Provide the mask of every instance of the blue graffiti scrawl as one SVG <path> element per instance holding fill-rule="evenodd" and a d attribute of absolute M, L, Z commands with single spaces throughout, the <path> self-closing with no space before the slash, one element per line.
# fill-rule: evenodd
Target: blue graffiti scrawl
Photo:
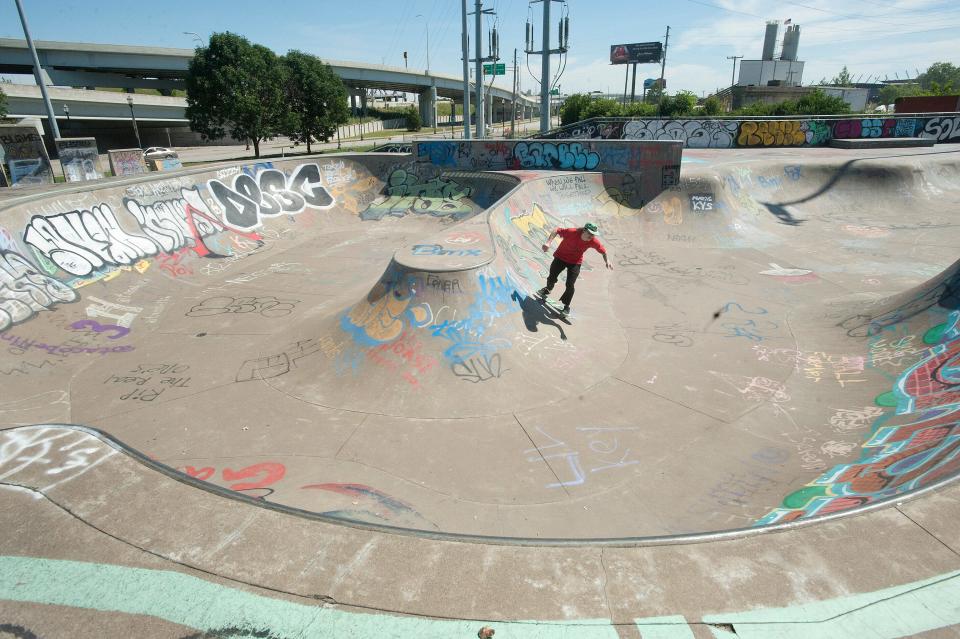
<path fill-rule="evenodd" d="M 527 169 L 554 169 L 593 170 L 600 164 L 600 157 L 598 153 L 586 150 L 581 143 L 523 142 L 517 144 L 514 150 L 515 157 L 521 167 Z"/>
<path fill-rule="evenodd" d="M 447 320 L 434 324 L 429 327 L 433 336 L 448 340 L 452 343 L 444 352 L 444 357 L 452 364 L 461 364 L 475 356 L 489 356 L 500 350 L 511 347 L 512 343 L 508 339 L 490 334 L 489 330 L 496 318 L 518 311 L 519 307 L 515 303 L 519 296 L 518 289 L 510 278 L 490 277 L 479 274 L 479 291 L 468 309 L 466 318 L 454 321 Z"/>

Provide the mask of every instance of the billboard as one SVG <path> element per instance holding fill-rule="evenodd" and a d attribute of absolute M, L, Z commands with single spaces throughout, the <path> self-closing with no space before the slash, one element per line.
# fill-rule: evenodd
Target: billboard
<path fill-rule="evenodd" d="M 94 138 L 57 138 L 55 142 L 66 182 L 76 182 L 101 179 L 103 175 L 96 142 Z"/>
<path fill-rule="evenodd" d="M 4 161 L 8 170 L 11 184 L 52 184 L 54 180 L 53 171 L 42 138 L 34 126 L 0 126 L 0 144 L 3 148 Z"/>
<path fill-rule="evenodd" d="M 651 63 L 657 63 L 661 62 L 663 53 L 663 44 L 660 42 L 648 42 L 644 43 L 638 43 L 611 45 L 610 54 L 610 60 L 611 64 Z"/>

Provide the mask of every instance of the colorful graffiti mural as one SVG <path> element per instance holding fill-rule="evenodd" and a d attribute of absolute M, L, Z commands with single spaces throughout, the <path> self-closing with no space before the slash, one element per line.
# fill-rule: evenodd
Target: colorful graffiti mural
<path fill-rule="evenodd" d="M 796 146 L 825 146 L 833 139 L 884 138 L 900 138 L 917 137 L 936 140 L 940 142 L 960 142 L 960 117 L 952 115 L 939 115 L 928 117 L 856 117 L 840 119 L 822 119 L 794 118 L 774 120 L 732 119 L 716 119 L 654 120 L 643 119 L 625 120 L 591 119 L 561 128 L 538 137 L 545 139 L 664 140 L 682 141 L 687 148 L 785 147 Z"/>
<path fill-rule="evenodd" d="M 960 468 L 960 312 L 954 311 L 948 316 L 947 321 L 931 328 L 924 334 L 923 341 L 929 348 L 921 359 L 901 373 L 890 391 L 879 396 L 876 401 L 879 406 L 894 409 L 892 413 L 886 412 L 876 419 L 859 460 L 853 463 L 835 466 L 812 482 L 787 496 L 782 505 L 759 520 L 756 525 L 780 523 L 838 512 L 928 486 L 957 473 Z M 905 419 L 906 423 L 890 423 Z"/>

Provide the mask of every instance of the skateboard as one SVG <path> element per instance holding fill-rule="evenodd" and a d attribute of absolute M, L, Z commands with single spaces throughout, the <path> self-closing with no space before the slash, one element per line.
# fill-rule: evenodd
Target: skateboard
<path fill-rule="evenodd" d="M 569 320 L 570 314 L 564 314 L 562 311 L 563 307 L 562 303 L 558 302 L 537 294 L 536 297 L 542 305 L 550 311 L 556 316 L 563 320 Z"/>

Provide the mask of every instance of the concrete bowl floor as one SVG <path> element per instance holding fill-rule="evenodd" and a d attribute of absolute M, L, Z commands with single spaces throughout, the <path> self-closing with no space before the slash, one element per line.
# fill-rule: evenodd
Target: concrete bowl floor
<path fill-rule="evenodd" d="M 956 426 L 954 390 L 937 387 L 938 401 L 905 386 L 939 347 L 940 384 L 956 383 L 955 343 L 960 222 L 960 152 L 936 149 L 919 152 L 812 149 L 757 151 L 685 151 L 681 182 L 649 202 L 637 203 L 624 176 L 504 173 L 492 187 L 490 175 L 463 173 L 449 179 L 462 188 L 455 213 L 362 215 L 383 201 L 392 157 L 377 171 L 350 156 L 317 162 L 354 166 L 329 207 L 265 219 L 259 231 L 236 237 L 217 260 L 186 252 L 160 255 L 77 289 L 79 300 L 58 305 L 2 332 L 0 425 L 75 424 L 97 429 L 184 476 L 232 490 L 259 503 L 294 508 L 337 521 L 402 528 L 426 533 L 537 539 L 633 538 L 724 531 L 824 514 L 902 494 L 956 473 L 947 451 L 928 448 L 908 467 L 883 466 L 884 484 L 856 487 L 877 477 L 878 432 L 899 432 L 920 420 L 940 419 L 944 444 Z M 588 254 L 569 319 L 559 317 L 534 299 L 551 258 L 539 246 L 552 227 L 597 223 L 615 270 L 607 271 L 597 253 Z M 24 222 L 63 194 L 10 203 L 1 220 Z M 96 352 L 60 352 L 66 334 Z M 109 197 L 131 197 L 126 185 Z"/>

